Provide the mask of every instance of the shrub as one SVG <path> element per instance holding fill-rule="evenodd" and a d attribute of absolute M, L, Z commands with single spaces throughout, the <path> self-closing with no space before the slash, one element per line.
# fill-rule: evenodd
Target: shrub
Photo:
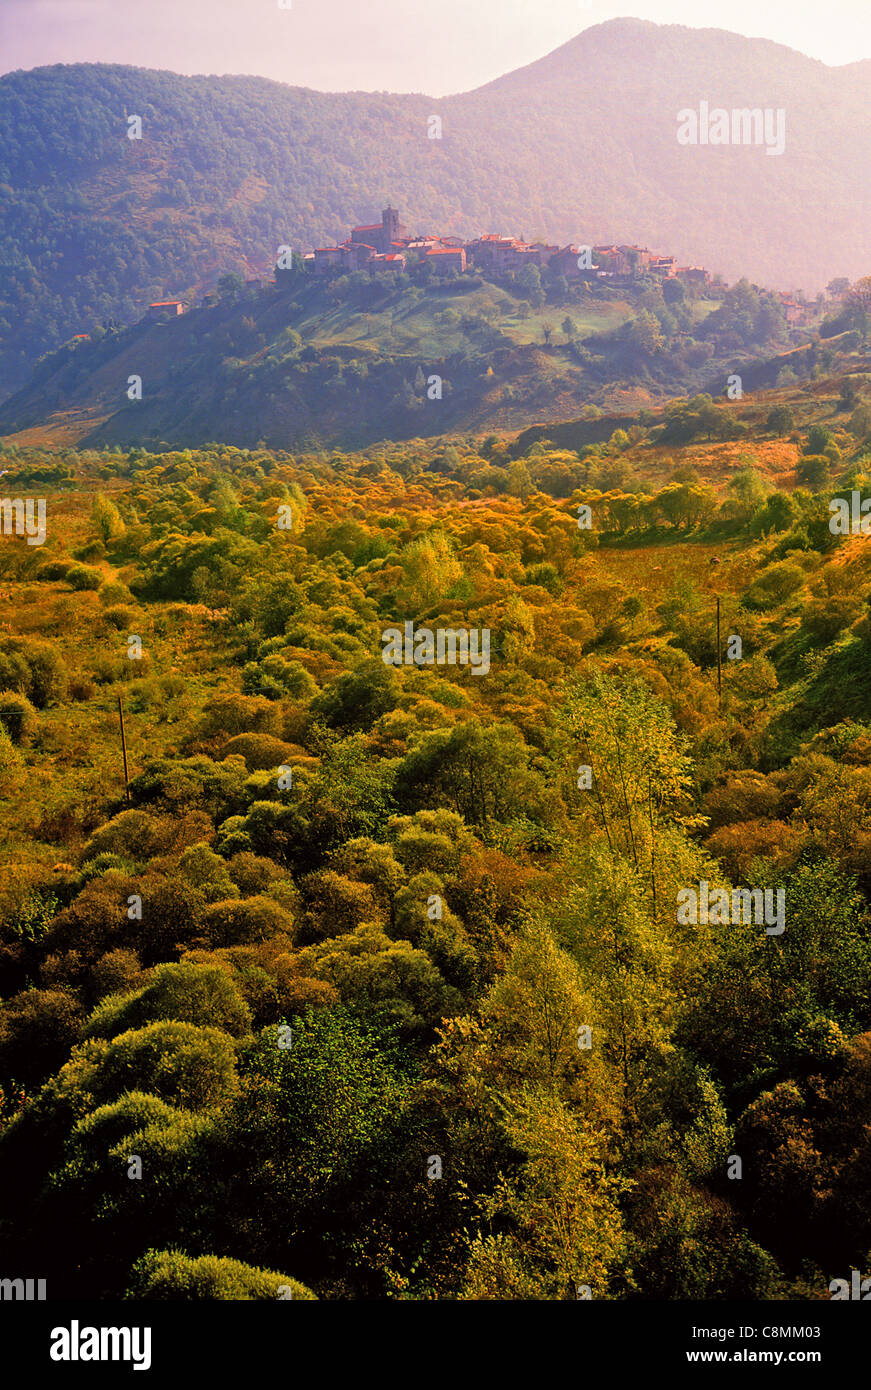
<path fill-rule="evenodd" d="M 754 581 L 746 592 L 743 601 L 746 607 L 757 610 L 766 610 L 776 607 L 801 588 L 805 581 L 805 574 L 799 566 L 788 562 L 782 562 L 770 566 Z"/>
<path fill-rule="evenodd" d="M 766 427 L 774 433 L 782 436 L 790 433 L 795 426 L 795 419 L 793 411 L 788 405 L 781 405 L 774 408 L 766 418 Z"/>
<path fill-rule="evenodd" d="M 69 561 L 51 560 L 43 563 L 37 568 L 35 577 L 38 581 L 49 582 L 65 580 L 71 567 Z"/>
<path fill-rule="evenodd" d="M 292 917 L 270 898 L 259 895 L 242 901 L 234 899 L 214 904 L 206 909 L 203 915 L 203 927 L 208 943 L 215 948 L 254 943 L 267 940 L 278 934 L 291 932 L 293 924 Z"/>
<path fill-rule="evenodd" d="M 0 1011 L 0 1076 L 30 1085 L 42 1082 L 67 1061 L 71 1048 L 78 1038 L 79 1006 L 75 998 L 62 991 L 27 989 L 5 1003 Z"/>
<path fill-rule="evenodd" d="M 201 737 L 206 738 L 219 734 L 233 735 L 256 732 L 278 737 L 281 732 L 281 714 L 270 700 L 241 694 L 230 694 L 213 698 L 205 704 L 198 732 Z"/>
<path fill-rule="evenodd" d="M 230 739 L 221 749 L 221 757 L 225 758 L 235 755 L 242 757 L 249 771 L 271 770 L 289 762 L 295 751 L 293 746 L 264 733 L 245 733 Z"/>
<path fill-rule="evenodd" d="M 104 619 L 111 626 L 118 630 L 129 630 L 134 620 L 135 616 L 133 610 L 119 606 L 108 607 L 104 612 Z"/>
<path fill-rule="evenodd" d="M 830 461 L 825 455 L 808 454 L 800 459 L 796 467 L 796 477 L 799 482 L 808 486 L 814 491 L 819 491 L 829 481 L 830 469 Z"/>
<path fill-rule="evenodd" d="M 49 703 L 62 701 L 67 693 L 68 683 L 65 665 L 59 653 L 50 643 L 22 638 L 5 638 L 0 645 L 0 688 L 25 694 L 38 709 L 45 708 Z"/>
<path fill-rule="evenodd" d="M 91 998 L 101 999 L 110 994 L 129 993 L 141 984 L 143 976 L 140 960 L 136 952 L 128 948 L 120 948 L 109 952 L 98 961 L 91 970 L 89 980 L 89 992 Z"/>
<path fill-rule="evenodd" d="M 25 695 L 9 691 L 0 691 L 0 722 L 13 744 L 18 746 L 30 744 L 38 726 L 38 718 L 33 706 Z"/>
<path fill-rule="evenodd" d="M 255 1267 L 233 1259 L 211 1255 L 192 1257 L 178 1251 L 149 1250 L 132 1266 L 130 1283 L 124 1297 L 138 1299 L 184 1300 L 272 1300 L 289 1295 L 293 1300 L 315 1300 L 316 1296 L 304 1285 L 288 1276 Z"/>
<path fill-rule="evenodd" d="M 23 760 L 7 734 L 5 728 L 0 727 L 0 795 L 9 795 L 14 789 L 23 774 Z"/>
<path fill-rule="evenodd" d="M 75 1051 L 90 1063 L 83 1077 L 83 1089 L 93 1094 L 98 1103 L 119 1099 L 128 1090 L 146 1091 L 184 1109 L 194 1110 L 225 1103 L 235 1097 L 239 1090 L 233 1041 L 226 1033 L 216 1028 L 175 1021 L 159 1021 L 142 1028 L 124 1032 L 107 1044 L 91 1040 Z M 83 1060 L 74 1054 L 70 1066 Z"/>
<path fill-rule="evenodd" d="M 102 604 L 109 605 L 133 601 L 133 596 L 127 586 L 117 581 L 108 581 L 101 585 L 98 596 Z"/>
<path fill-rule="evenodd" d="M 815 643 L 826 644 L 834 640 L 837 635 L 856 620 L 861 610 L 861 604 L 857 597 L 833 595 L 814 599 L 804 609 L 801 620 L 801 627 Z"/>
<path fill-rule="evenodd" d="M 99 589 L 103 581 L 100 571 L 83 564 L 72 565 L 66 576 L 68 582 L 75 591 L 95 591 Z"/>
<path fill-rule="evenodd" d="M 179 962 L 161 965 L 155 968 L 148 983 L 133 993 L 111 995 L 103 999 L 84 1025 L 84 1037 L 111 1037 L 157 1020 L 173 1020 L 217 1028 L 233 1036 L 243 1036 L 250 1031 L 251 1015 L 234 981 L 222 967 Z"/>
<path fill-rule="evenodd" d="M 282 877 L 281 871 L 271 859 L 248 852 L 238 852 L 233 855 L 227 866 L 229 875 L 244 897 L 263 893 L 276 878 Z"/>

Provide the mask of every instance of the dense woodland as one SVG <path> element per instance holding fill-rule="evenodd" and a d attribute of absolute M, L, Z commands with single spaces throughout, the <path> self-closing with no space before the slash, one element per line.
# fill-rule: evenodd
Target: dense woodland
<path fill-rule="evenodd" d="M 868 361 L 844 376 L 773 396 L 745 418 L 705 396 L 674 402 L 658 426 L 635 425 L 574 450 L 540 437 L 521 452 L 506 438 L 412 441 L 351 453 L 230 448 L 45 451 L 8 444 L 0 456 L 10 494 L 47 497 L 46 545 L 5 537 L 0 548 L 0 1235 L 6 1263 L 47 1272 L 51 1296 L 276 1297 L 431 1299 L 611 1299 L 828 1299 L 828 1281 L 869 1264 L 871 1222 L 867 1177 L 871 1128 L 871 556 L 866 538 L 831 533 L 830 497 L 871 494 Z M 491 631 L 491 670 L 384 665 L 381 634 L 402 623 Z M 680 924 L 677 893 L 701 882 L 785 891 L 786 930 L 770 936 L 758 924 Z M 126 802 L 117 714 L 122 697 L 131 780 Z"/>

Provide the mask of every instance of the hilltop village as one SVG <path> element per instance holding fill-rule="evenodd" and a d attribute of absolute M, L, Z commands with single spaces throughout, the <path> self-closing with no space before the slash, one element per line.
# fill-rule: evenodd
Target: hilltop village
<path fill-rule="evenodd" d="M 580 247 L 569 244 L 562 247 L 541 242 L 529 243 L 515 237 L 488 232 L 469 242 L 455 236 L 409 235 L 396 210 L 389 207 L 383 211 L 381 223 L 354 227 L 346 241 L 333 247 L 318 248 L 304 258 L 312 263 L 316 273 L 328 273 L 334 269 L 357 270 L 365 267 L 404 270 L 409 263 L 426 261 L 436 273 L 463 273 L 470 267 L 497 273 L 518 270 L 527 265 L 550 269 L 569 278 L 631 279 L 645 273 L 662 278 L 681 277 L 688 283 L 706 285 L 711 277 L 703 267 L 678 267 L 675 257 L 663 256 L 637 246 L 592 246 L 589 266 L 584 264 Z"/>
<path fill-rule="evenodd" d="M 678 265 L 677 258 L 636 245 L 561 246 L 489 232 L 467 241 L 454 235 L 410 234 L 395 208 L 386 207 L 379 223 L 354 226 L 345 241 L 303 253 L 299 259 L 308 272 L 324 277 L 357 272 L 396 274 L 426 263 L 434 274 L 455 277 L 476 269 L 488 276 L 509 274 L 531 266 L 571 280 L 628 287 L 648 275 L 662 282 L 673 280 L 701 294 L 712 283 L 721 290 L 724 285 L 702 266 Z M 777 292 L 788 325 L 803 326 L 809 322 L 815 307 L 796 294 Z M 149 304 L 145 317 L 161 320 L 176 318 L 187 310 L 184 300 L 163 300 Z M 275 278 L 266 284 L 279 287 L 294 271 L 276 265 Z M 217 292 L 208 292 L 200 302 L 204 308 L 217 303 Z M 262 279 L 246 280 L 246 288 L 264 288 Z"/>

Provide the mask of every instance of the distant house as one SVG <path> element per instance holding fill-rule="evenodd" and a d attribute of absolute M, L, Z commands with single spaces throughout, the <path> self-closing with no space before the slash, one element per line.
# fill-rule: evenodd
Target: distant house
<path fill-rule="evenodd" d="M 185 307 L 181 301 L 158 301 L 149 305 L 147 311 L 147 317 L 162 320 L 169 319 L 182 315 Z"/>
<path fill-rule="evenodd" d="M 424 259 L 430 264 L 437 273 L 443 273 L 451 270 L 455 270 L 460 273 L 464 272 L 466 267 L 466 257 L 465 250 L 461 247 L 456 248 L 450 247 L 435 247 L 426 251 Z"/>
<path fill-rule="evenodd" d="M 678 280 L 688 285 L 695 285 L 701 287 L 707 286 L 711 278 L 709 273 L 704 267 L 694 266 L 676 267 L 675 275 Z"/>
<path fill-rule="evenodd" d="M 676 257 L 670 256 L 655 256 L 650 260 L 648 268 L 650 273 L 662 279 L 671 278 L 675 277 L 677 264 Z"/>
<path fill-rule="evenodd" d="M 339 246 L 316 248 L 314 252 L 314 258 L 315 272 L 323 274 L 343 264 L 343 248 Z"/>
<path fill-rule="evenodd" d="M 555 273 L 567 278 L 579 275 L 578 258 L 580 253 L 578 247 L 571 244 L 563 248 L 554 250 L 549 257 L 549 267 Z"/>
<path fill-rule="evenodd" d="M 72 341 L 90 341 L 90 334 L 77 334 L 73 336 Z"/>
<path fill-rule="evenodd" d="M 532 244 L 532 249 L 538 253 L 539 263 L 542 267 L 549 265 L 555 255 L 559 253 L 560 249 L 557 245 L 553 245 L 540 242 L 536 242 Z"/>
<path fill-rule="evenodd" d="M 788 326 L 803 326 L 808 324 L 811 306 L 798 300 L 787 292 L 778 292 L 778 298 Z"/>
<path fill-rule="evenodd" d="M 439 238 L 427 235 L 406 239 L 403 253 L 419 261 L 428 250 L 438 247 L 441 243 Z"/>
<path fill-rule="evenodd" d="M 624 257 L 628 266 L 628 272 L 633 275 L 640 275 L 649 267 L 655 255 L 647 248 L 634 245 L 620 245 L 617 249 Z"/>
<path fill-rule="evenodd" d="M 352 241 L 344 245 L 342 249 L 344 253 L 343 261 L 349 268 L 358 270 L 364 268 L 376 255 L 376 249 L 372 244 Z"/>

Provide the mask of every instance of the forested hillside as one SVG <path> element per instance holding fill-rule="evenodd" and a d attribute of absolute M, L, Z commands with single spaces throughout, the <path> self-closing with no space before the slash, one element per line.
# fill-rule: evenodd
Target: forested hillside
<path fill-rule="evenodd" d="M 868 181 L 855 177 L 871 155 L 871 129 L 865 103 L 867 64 L 833 70 L 778 45 L 721 33 L 624 20 L 593 27 L 545 59 L 471 93 L 444 99 L 377 93 L 324 94 L 246 77 L 193 77 L 111 65 L 56 66 L 0 77 L 0 341 L 0 390 L 20 386 L 37 357 L 75 334 L 115 320 L 129 323 L 152 299 L 189 295 L 227 270 L 262 271 L 273 264 L 278 247 L 331 243 L 393 201 L 417 229 L 470 236 L 492 229 L 563 242 L 640 241 L 733 279 L 745 274 L 760 284 L 817 291 L 834 275 L 860 276 L 871 203 Z M 687 149 L 676 142 L 677 112 L 704 99 L 735 107 L 784 108 L 788 141 L 782 155 L 769 159 L 762 148 Z M 142 118 L 142 140 L 127 139 L 129 115 Z M 431 115 L 442 118 L 441 139 L 427 138 Z M 819 111 L 826 111 L 825 136 L 819 136 Z"/>
<path fill-rule="evenodd" d="M 673 403 L 662 422 L 573 449 L 540 438 L 513 450 L 496 440 L 392 444 L 354 454 L 236 449 L 42 451 L 7 445 L 0 458 L 13 494 L 46 498 L 46 544 L 5 538 L 0 556 L 0 1231 L 10 1268 L 39 1268 L 57 1297 L 501 1299 L 826 1299 L 829 1281 L 868 1267 L 871 1233 L 867 1177 L 871 1084 L 871 554 L 867 537 L 832 532 L 830 498 L 871 500 L 868 363 L 848 376 L 761 401 L 738 439 L 717 427 L 729 409 L 704 398 Z M 489 666 L 384 663 L 386 634 L 406 627 L 488 633 Z M 781 922 L 681 916 L 682 894 L 746 888 L 782 903 Z M 129 802 L 119 736 L 119 697 L 125 714 Z"/>
<path fill-rule="evenodd" d="M 230 274 L 222 278 L 220 302 L 162 323 L 146 320 L 123 332 L 95 333 L 91 341 L 71 343 L 43 359 L 28 384 L 0 407 L 0 430 L 27 443 L 56 442 L 122 446 L 203 445 L 217 438 L 247 448 L 262 442 L 274 448 L 361 447 L 378 440 L 515 429 L 531 421 L 660 408 L 677 393 L 708 389 L 721 396 L 733 369 L 751 386 L 808 380 L 830 371 L 859 340 L 859 330 L 846 326 L 867 316 L 850 301 L 821 328 L 835 335 L 821 342 L 813 328 L 788 326 L 778 297 L 746 283 L 695 291 L 645 275 L 622 287 L 576 281 L 533 266 L 492 279 L 477 273 L 437 278 L 424 263 L 390 275 L 359 272 L 323 278 L 297 265 L 277 286 L 249 287 Z"/>

